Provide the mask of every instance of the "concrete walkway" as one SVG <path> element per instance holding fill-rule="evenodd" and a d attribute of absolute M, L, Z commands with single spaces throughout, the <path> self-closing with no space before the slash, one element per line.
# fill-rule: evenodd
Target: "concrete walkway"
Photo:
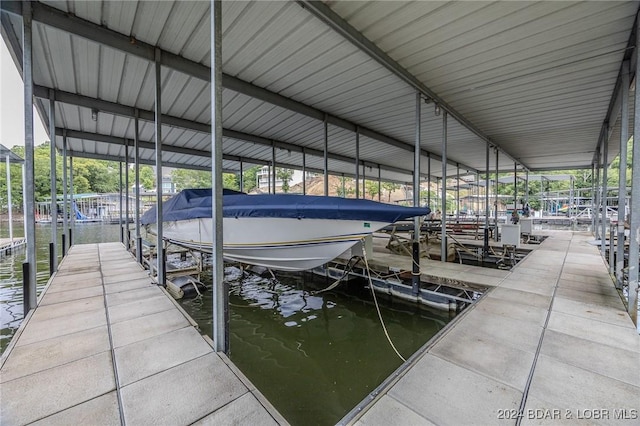
<path fill-rule="evenodd" d="M 120 243 L 73 246 L 41 296 L 38 307 L 28 315 L 1 359 L 0 380 L 1 387 L 0 420 L 2 425 L 45 424 L 155 425 L 220 424 L 283 424 L 287 423 L 223 354 L 216 353 L 186 315 L 162 289 L 154 285 L 148 275 Z"/>
<path fill-rule="evenodd" d="M 569 232 L 550 232 L 550 237 L 524 260 L 481 300 L 462 315 L 410 360 L 411 364 L 388 383 L 371 404 L 361 409 L 362 416 L 351 413 L 351 420 L 345 422 L 366 425 L 408 424 L 415 425 L 452 425 L 535 424 L 640 424 L 640 339 L 607 272 L 607 268 L 596 247 L 588 244 L 591 235 Z"/>

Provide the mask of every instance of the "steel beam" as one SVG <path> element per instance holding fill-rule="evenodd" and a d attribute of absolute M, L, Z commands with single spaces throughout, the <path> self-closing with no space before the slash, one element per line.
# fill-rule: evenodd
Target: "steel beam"
<path fill-rule="evenodd" d="M 415 110 L 415 131 L 414 154 L 413 181 L 413 203 L 414 207 L 420 207 L 420 167 L 421 145 L 421 105 L 422 99 L 420 93 L 416 91 Z M 415 216 L 414 223 L 412 249 L 412 295 L 417 296 L 420 290 L 420 252 L 419 248 L 421 229 L 421 217 Z"/>
<path fill-rule="evenodd" d="M 56 136 L 55 131 L 55 100 L 52 93 L 50 93 L 49 104 L 49 123 L 50 153 L 50 170 L 51 200 L 50 209 L 52 222 L 51 223 L 51 244 L 52 242 L 50 265 L 53 272 L 57 271 L 57 199 L 56 176 L 56 153 L 55 140 Z"/>
<path fill-rule="evenodd" d="M 494 207 L 495 205 L 494 212 L 495 228 L 494 235 L 494 239 L 497 243 L 499 237 L 498 214 L 498 193 L 499 177 L 498 173 L 499 163 L 499 151 L 495 148 L 495 157 L 496 161 L 495 168 L 495 184 L 494 190 L 495 198 Z"/>
<path fill-rule="evenodd" d="M 324 182 L 324 195 L 327 196 L 329 195 L 329 180 L 328 175 L 329 171 L 328 166 L 328 122 L 326 116 L 323 122 L 324 138 L 323 164 L 324 174 L 323 172 Z"/>
<path fill-rule="evenodd" d="M 156 242 L 157 270 L 156 268 L 158 284 L 164 287 L 166 278 L 165 273 L 164 252 L 163 229 L 163 221 L 162 200 L 163 196 L 162 151 L 162 114 L 161 99 L 162 95 L 161 78 L 161 54 L 158 49 L 156 52 L 154 67 L 155 75 L 154 83 L 155 89 L 155 154 L 156 180 L 156 225 L 157 235 Z"/>
<path fill-rule="evenodd" d="M 602 195 L 601 199 L 602 209 L 602 221 L 601 223 L 602 243 L 600 247 L 602 256 L 606 258 L 606 248 L 605 241 L 606 243 L 607 220 L 608 216 L 607 211 L 607 196 L 608 188 L 607 184 L 608 174 L 608 146 L 609 142 L 607 138 L 608 132 L 605 132 L 605 138 L 603 141 L 603 151 L 602 164 L 603 168 L 602 173 Z M 612 249 L 612 237 L 610 234 L 609 239 L 609 245 Z"/>
<path fill-rule="evenodd" d="M 62 233 L 65 237 L 68 232 L 68 183 L 67 179 L 68 175 L 67 165 L 68 151 L 67 153 L 68 148 L 67 137 L 63 133 L 62 168 L 63 202 L 63 224 Z M 63 248 L 62 246 L 63 255 L 67 252 L 66 237 L 62 241 Z"/>
<path fill-rule="evenodd" d="M 223 233 L 222 176 L 222 66 L 221 50 L 222 46 L 221 9 L 221 0 L 210 0 L 211 42 L 211 59 L 212 65 L 210 70 L 211 88 L 212 157 L 212 184 L 213 191 L 212 216 L 214 229 L 212 245 L 213 249 L 212 274 L 214 288 L 213 307 L 213 328 L 214 346 L 217 351 L 229 353 L 229 325 L 228 286 L 224 282 L 222 249 L 223 245 L 222 237 Z"/>
<path fill-rule="evenodd" d="M 140 169 L 139 171 L 140 164 L 139 141 L 139 128 L 138 113 L 136 109 L 135 113 L 134 124 L 134 153 L 135 157 L 134 161 L 135 179 L 135 195 L 136 199 L 135 204 L 135 217 L 136 239 L 136 256 L 138 263 L 142 264 L 142 241 L 140 225 Z"/>
<path fill-rule="evenodd" d="M 306 195 L 306 177 L 307 173 L 306 162 L 306 152 L 304 148 L 302 148 L 302 191 L 303 195 Z"/>
<path fill-rule="evenodd" d="M 355 134 L 356 139 L 355 140 L 355 196 L 356 200 L 360 198 L 360 130 L 357 126 Z"/>
<path fill-rule="evenodd" d="M 442 206 L 441 221 L 441 262 L 446 262 L 447 256 L 447 243 L 446 224 L 447 220 L 446 199 L 446 182 L 447 160 L 446 162 L 447 154 L 447 112 L 446 110 L 442 112 L 442 154 L 444 161 L 442 161 L 442 177 L 441 202 Z"/>
<path fill-rule="evenodd" d="M 26 263 L 28 263 L 29 276 L 25 278 L 24 294 L 29 296 L 25 300 L 24 310 L 25 316 L 28 311 L 36 307 L 36 289 L 37 279 L 36 272 L 37 266 L 35 232 L 35 213 L 34 174 L 34 149 L 33 106 L 33 79 L 32 56 L 32 19 L 30 3 L 24 6 L 23 23 L 23 58 L 24 106 L 25 158 L 25 179 L 23 180 L 25 205 L 25 222 L 27 246 Z"/>
<path fill-rule="evenodd" d="M 269 189 L 272 194 L 276 194 L 276 150 L 274 145 L 272 144 L 271 150 L 272 152 L 272 156 L 270 174 L 269 173 L 270 178 L 270 182 Z"/>
<path fill-rule="evenodd" d="M 48 96 L 49 90 L 53 91 L 56 101 L 89 109 L 96 109 L 100 111 L 135 119 L 137 110 L 140 119 L 150 122 L 154 122 L 155 118 L 154 112 L 150 110 L 143 110 L 85 96 L 52 89 L 42 86 L 35 86 L 34 90 L 36 97 Z M 304 148 L 311 156 L 324 157 L 323 151 L 311 148 L 305 148 L 291 143 L 270 139 L 255 135 L 230 129 L 223 128 L 223 137 L 230 138 L 267 146 L 275 144 L 276 148 L 286 149 L 295 152 L 301 152 Z M 162 119 L 163 124 L 195 131 L 210 134 L 210 125 L 163 114 Z M 181 147 L 173 147 L 165 144 L 162 149 L 169 152 L 198 155 L 205 157 L 210 157 L 210 151 L 199 151 Z M 383 170 L 411 175 L 411 170 L 388 165 L 382 165 Z M 329 152 L 328 158 L 344 162 L 353 162 L 352 158 L 342 155 Z M 68 130 L 70 132 L 78 132 L 80 131 Z M 355 138 L 359 138 L 358 131 Z"/>
<path fill-rule="evenodd" d="M 515 162 L 518 162 L 515 157 L 499 146 L 462 115 L 414 76 L 389 56 L 381 49 L 362 34 L 336 13 L 326 4 L 320 1 L 298 0 L 300 5 L 366 54 L 424 96 L 430 98 L 455 119 L 465 127 L 484 141 L 489 142 Z M 527 170 L 527 165 L 520 163 Z"/>
<path fill-rule="evenodd" d="M 618 198 L 617 237 L 615 270 L 616 286 L 621 289 L 623 284 L 624 254 L 624 230 L 626 199 L 627 146 L 629 139 L 628 131 L 629 125 L 629 110 L 628 106 L 629 100 L 629 62 L 625 61 L 622 68 L 621 89 L 621 118 L 620 147 L 619 177 Z"/>
<path fill-rule="evenodd" d="M 638 327 L 638 302 L 640 243 L 640 161 L 636 160 L 640 158 L 640 138 L 635 137 L 640 134 L 640 90 L 638 87 L 638 70 L 640 70 L 640 54 L 636 53 L 635 58 L 636 79 L 636 84 L 634 100 L 634 129 L 632 175 L 631 192 L 629 254 L 628 291 L 629 296 L 627 305 L 629 314 L 637 329 Z M 640 45 L 640 22 L 636 21 L 636 51 Z"/>

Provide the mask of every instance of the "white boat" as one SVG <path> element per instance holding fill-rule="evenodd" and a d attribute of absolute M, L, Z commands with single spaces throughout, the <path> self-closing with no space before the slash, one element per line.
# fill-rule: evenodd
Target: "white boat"
<path fill-rule="evenodd" d="M 294 271 L 312 269 L 335 258 L 368 235 L 396 221 L 430 213 L 429 207 L 417 208 L 385 204 L 367 200 L 283 194 L 271 195 L 251 195 L 225 190 L 223 197 L 223 256 L 226 260 L 262 266 L 272 269 Z M 163 203 L 163 237 L 176 244 L 206 252 L 212 251 L 211 189 L 185 190 Z M 152 233 L 155 229 L 156 211 L 152 209 L 143 215 L 141 221 Z"/>

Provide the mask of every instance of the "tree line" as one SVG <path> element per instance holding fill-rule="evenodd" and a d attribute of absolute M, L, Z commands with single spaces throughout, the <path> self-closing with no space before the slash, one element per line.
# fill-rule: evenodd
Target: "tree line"
<path fill-rule="evenodd" d="M 89 193 L 114 193 L 120 190 L 120 162 L 73 157 L 73 190 L 74 194 Z M 50 158 L 50 147 L 48 141 L 34 148 L 34 188 L 36 201 L 44 201 L 50 198 L 51 187 Z M 211 171 L 172 169 L 171 178 L 177 190 L 189 188 L 205 188 L 211 186 Z M 12 204 L 16 210 L 22 210 L 22 169 L 20 165 L 10 165 L 10 170 L 12 193 Z M 531 181 L 528 186 L 530 196 L 545 192 L 570 189 L 570 181 Z M 545 174 L 569 174 L 574 176 L 574 188 L 591 188 L 593 177 L 590 170 L 569 170 L 545 172 Z M 154 191 L 156 187 L 154 167 L 142 164 L 139 169 L 141 190 Z M 258 187 L 257 175 L 262 166 L 257 165 L 242 171 L 243 191 L 250 192 Z M 7 191 L 6 164 L 4 160 L 0 164 L 0 211 L 7 211 Z M 620 157 L 618 156 L 612 161 L 608 171 L 607 185 L 611 188 L 618 187 Z M 282 181 L 281 192 L 290 191 L 289 183 L 293 174 L 293 169 L 276 168 L 276 177 Z M 238 173 L 223 173 L 223 188 L 240 190 L 240 177 Z M 338 196 L 348 197 L 354 196 L 354 179 L 340 178 L 350 182 L 348 186 L 343 181 L 337 189 Z M 61 155 L 56 155 L 56 185 L 58 194 L 62 194 L 63 161 Z M 361 190 L 370 198 L 375 199 L 380 191 L 377 181 L 365 181 Z M 628 142 L 627 157 L 627 171 L 626 176 L 627 186 L 631 185 L 632 148 L 633 140 Z M 514 194 L 514 184 L 500 184 L 497 193 L 505 195 Z M 388 182 L 383 182 L 381 186 L 389 195 L 401 186 Z M 24 159 L 24 146 L 14 146 L 11 151 Z M 132 191 L 134 186 L 134 167 L 130 163 L 129 182 Z M 524 199 L 523 184 L 519 183 L 518 193 Z M 529 198 L 533 208 L 538 208 L 535 198 Z M 498 176 L 508 176 L 510 173 L 503 173 Z M 426 193 L 420 196 L 426 199 Z"/>

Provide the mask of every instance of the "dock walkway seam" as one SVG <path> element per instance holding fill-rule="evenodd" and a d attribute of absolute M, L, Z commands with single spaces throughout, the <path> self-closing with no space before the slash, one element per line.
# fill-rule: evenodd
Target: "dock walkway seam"
<path fill-rule="evenodd" d="M 0 421 L 1 425 L 54 424 L 154 425 L 161 424 L 288 424 L 225 355 L 214 351 L 210 341 L 195 328 L 193 322 L 165 291 L 153 283 L 150 277 L 120 243 L 73 245 L 40 297 L 37 308 L 29 313 L 0 361 L 0 383 L 2 390 L 0 405 Z"/>
<path fill-rule="evenodd" d="M 361 425 L 412 424 L 432 425 L 537 424 L 566 424 L 578 421 L 590 424 L 638 424 L 640 420 L 640 338 L 608 273 L 607 267 L 597 248 L 589 244 L 590 233 L 549 231 L 549 238 L 467 311 L 458 318 L 397 373 L 397 379 L 391 380 L 371 398 L 374 402 L 347 416 L 341 423 Z"/>

